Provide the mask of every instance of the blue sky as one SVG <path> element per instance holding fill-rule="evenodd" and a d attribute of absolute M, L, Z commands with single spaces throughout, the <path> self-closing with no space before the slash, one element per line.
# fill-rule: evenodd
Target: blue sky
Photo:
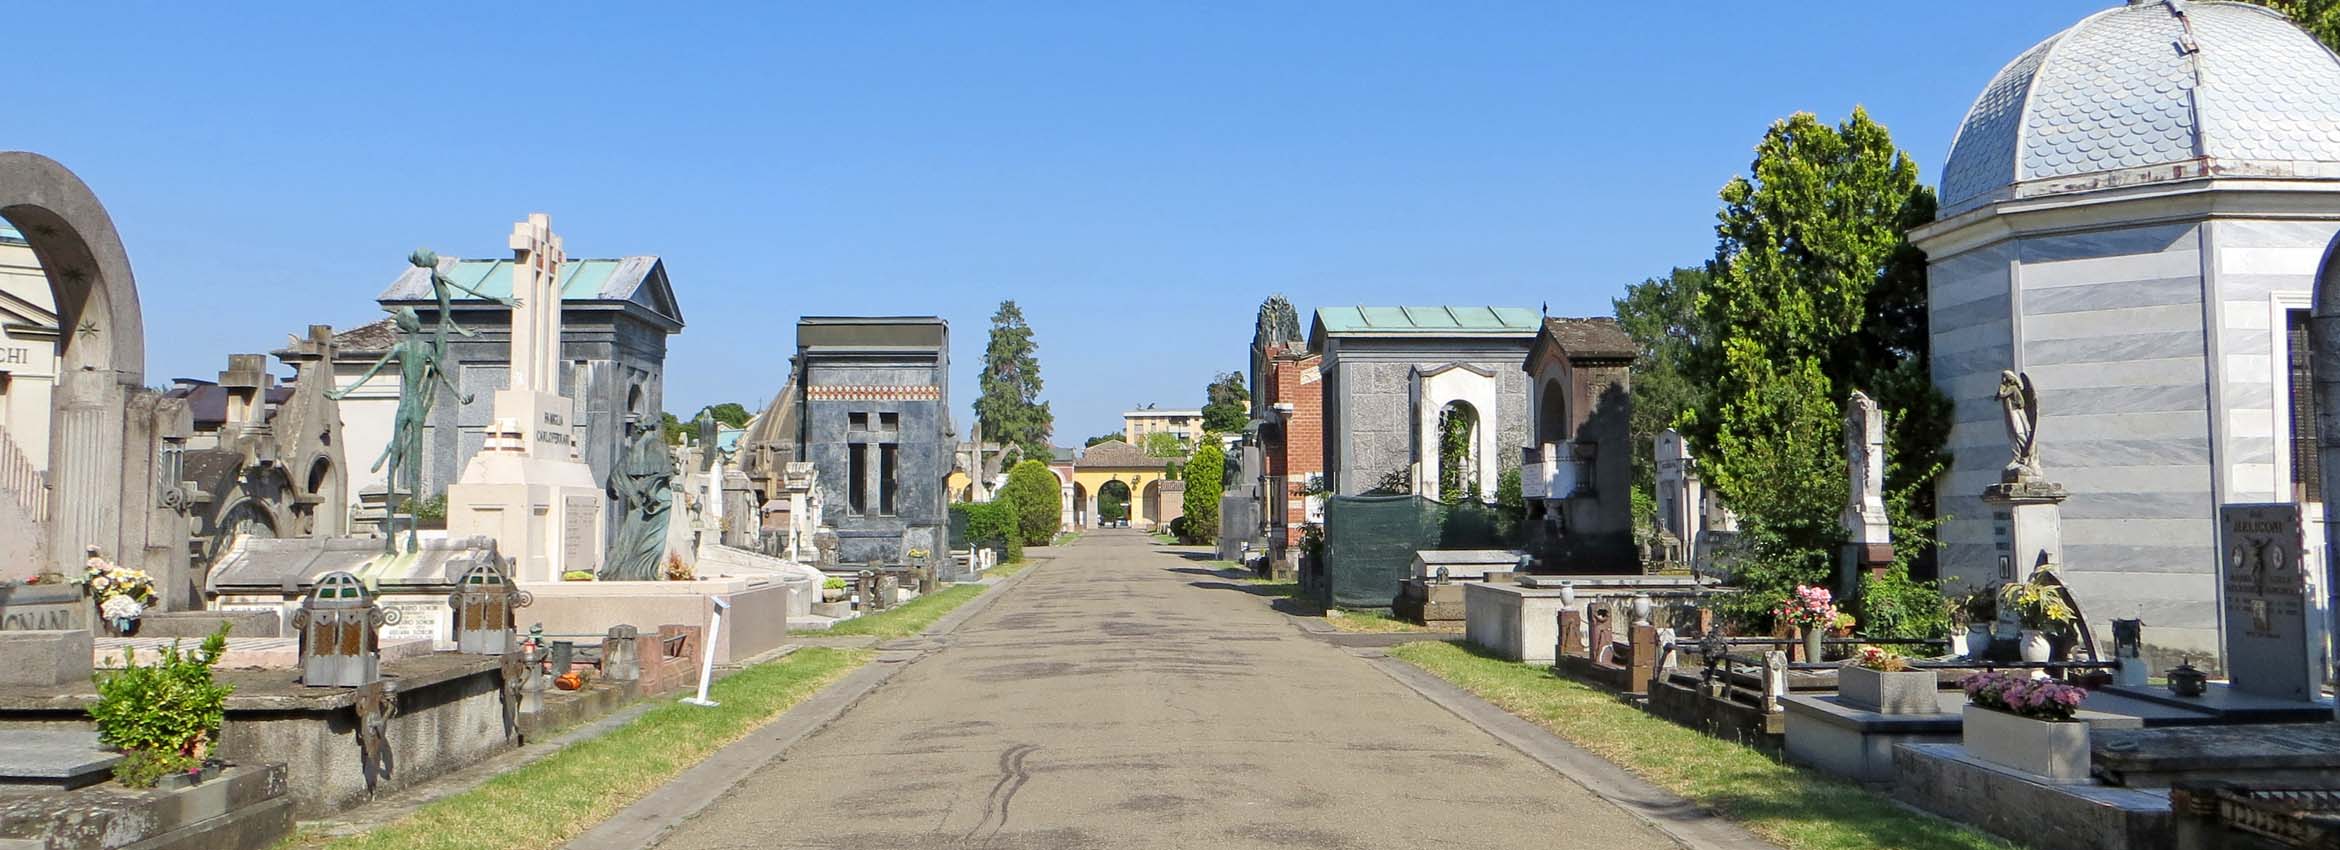
<path fill-rule="evenodd" d="M 546 210 L 574 256 L 662 255 L 690 325 L 670 346 L 666 404 L 682 414 L 721 400 L 760 406 L 783 380 L 797 315 L 935 313 L 953 323 L 955 415 L 965 428 L 989 315 L 1000 298 L 1017 299 L 1036 331 L 1060 443 L 1119 428 L 1118 411 L 1144 402 L 1193 407 L 1212 372 L 1242 368 L 1256 303 L 1282 291 L 1304 312 L 1329 303 L 1549 305 L 1555 315 L 1603 314 L 1624 285 L 1711 254 L 1715 189 L 1744 167 L 1769 121 L 1800 109 L 1837 121 L 1862 103 L 1935 179 L 1958 119 L 1993 72 L 2024 48 L 2107 3 L 1272 3 L 1107 4 L 413 4 L 389 17 L 359 5 L 17 4 L 0 148 L 40 151 L 75 169 L 109 206 L 130 252 L 146 309 L 150 376 L 213 376 L 230 352 L 268 350 L 311 321 L 350 326 L 380 317 L 371 300 L 419 245 L 462 257 L 498 254 L 513 220 Z"/>

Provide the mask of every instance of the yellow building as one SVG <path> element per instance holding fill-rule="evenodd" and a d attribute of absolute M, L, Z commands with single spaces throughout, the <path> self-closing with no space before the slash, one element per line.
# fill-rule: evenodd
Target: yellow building
<path fill-rule="evenodd" d="M 1101 497 L 1109 490 L 1120 490 L 1129 507 L 1128 526 L 1148 530 L 1162 526 L 1182 513 L 1184 483 L 1168 476 L 1165 469 L 1184 460 L 1152 456 L 1124 441 L 1111 440 L 1088 447 L 1072 465 L 1072 525 L 1076 528 L 1095 528 L 1102 520 L 1100 513 Z"/>
<path fill-rule="evenodd" d="M 1124 412 L 1124 441 L 1131 446 L 1143 447 L 1147 436 L 1154 433 L 1168 433 L 1179 439 L 1182 444 L 1191 447 L 1204 434 L 1201 410 L 1167 410 L 1150 408 Z"/>

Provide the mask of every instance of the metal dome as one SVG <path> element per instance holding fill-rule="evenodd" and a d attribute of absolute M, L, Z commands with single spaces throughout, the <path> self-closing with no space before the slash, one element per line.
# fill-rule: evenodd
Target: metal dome
<path fill-rule="evenodd" d="M 2002 69 L 1971 106 L 1955 139 L 1940 183 L 1943 216 L 1962 212 L 1992 201 L 2214 174 L 2241 176 L 2340 178 L 2340 59 L 2277 12 L 2242 3 L 2169 1 L 2128 5 L 2094 14 L 2031 48 Z"/>

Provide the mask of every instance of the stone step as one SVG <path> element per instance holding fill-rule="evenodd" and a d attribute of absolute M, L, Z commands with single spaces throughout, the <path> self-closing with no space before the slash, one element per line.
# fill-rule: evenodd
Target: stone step
<path fill-rule="evenodd" d="M 68 790 L 100 783 L 111 778 L 111 769 L 123 757 L 100 744 L 96 731 L 87 729 L 25 729 L 0 729 L 0 786 L 37 789 Z"/>

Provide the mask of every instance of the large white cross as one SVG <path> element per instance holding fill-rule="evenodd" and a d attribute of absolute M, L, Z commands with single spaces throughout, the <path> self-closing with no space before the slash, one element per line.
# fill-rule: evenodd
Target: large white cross
<path fill-rule="evenodd" d="M 551 232 L 548 214 L 533 213 L 516 225 L 508 243 L 514 254 L 512 295 L 518 302 L 513 314 L 511 389 L 559 394 L 561 315 L 560 271 L 565 259 L 561 238 Z"/>

